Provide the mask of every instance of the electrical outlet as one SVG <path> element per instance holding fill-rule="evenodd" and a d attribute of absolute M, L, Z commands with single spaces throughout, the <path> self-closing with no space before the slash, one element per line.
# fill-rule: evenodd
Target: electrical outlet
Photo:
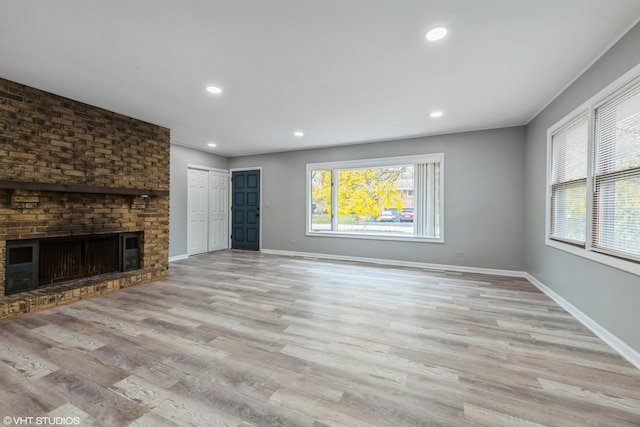
<path fill-rule="evenodd" d="M 291 245 L 295 245 L 295 240 L 290 240 L 289 244 Z"/>
<path fill-rule="evenodd" d="M 461 252 L 456 252 L 455 255 L 457 257 L 463 257 L 463 253 Z"/>

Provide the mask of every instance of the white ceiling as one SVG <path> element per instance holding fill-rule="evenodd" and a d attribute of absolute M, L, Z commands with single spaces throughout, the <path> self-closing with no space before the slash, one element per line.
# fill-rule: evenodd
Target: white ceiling
<path fill-rule="evenodd" d="M 0 76 L 5 78 L 170 128 L 173 143 L 231 156 L 383 140 L 526 124 L 640 17 L 640 0 L 181 0 L 0 0 Z M 447 38 L 435 43 L 425 42 L 424 35 L 429 28 L 444 25 L 450 29 Z M 219 85 L 224 93 L 215 96 L 205 91 L 206 85 Z M 445 112 L 438 120 L 428 117 L 436 109 Z M 301 129 L 306 135 L 300 139 L 292 134 Z M 207 142 L 217 142 L 216 149 L 207 148 Z"/>

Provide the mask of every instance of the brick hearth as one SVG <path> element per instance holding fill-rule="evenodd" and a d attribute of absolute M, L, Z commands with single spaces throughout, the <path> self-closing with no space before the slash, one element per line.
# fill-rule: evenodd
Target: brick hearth
<path fill-rule="evenodd" d="M 169 133 L 168 129 L 12 82 L 0 78 L 0 319 L 14 316 L 152 281 L 164 277 L 168 268 L 169 216 Z M 5 297 L 6 240 L 12 240 L 132 232 L 144 232 L 140 270 L 96 276 Z"/>

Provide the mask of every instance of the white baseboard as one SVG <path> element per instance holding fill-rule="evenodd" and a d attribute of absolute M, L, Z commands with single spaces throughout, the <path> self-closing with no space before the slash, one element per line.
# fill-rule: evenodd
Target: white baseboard
<path fill-rule="evenodd" d="M 188 254 L 182 254 L 184 255 L 172 256 L 174 257 L 169 257 L 168 261 L 171 263 L 172 262 L 181 260 L 186 259 L 189 257 Z"/>
<path fill-rule="evenodd" d="M 533 276 L 527 273 L 525 277 L 533 284 L 555 302 L 568 312 L 623 357 L 637 368 L 640 369 L 640 354 L 606 329 L 545 285 Z"/>
<path fill-rule="evenodd" d="M 261 253 L 288 256 L 334 260 L 361 262 L 385 265 L 426 269 L 444 271 L 450 271 L 485 274 L 515 277 L 526 277 L 526 273 L 521 271 L 494 269 L 461 266 L 442 264 L 436 264 L 395 260 L 374 258 L 346 256 L 329 254 L 312 253 L 266 249 L 262 249 Z"/>

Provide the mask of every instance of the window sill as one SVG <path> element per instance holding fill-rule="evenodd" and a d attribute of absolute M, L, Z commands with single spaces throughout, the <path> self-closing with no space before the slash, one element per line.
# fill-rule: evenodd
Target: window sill
<path fill-rule="evenodd" d="M 574 245 L 553 240 L 546 238 L 546 245 L 596 262 L 615 268 L 640 276 L 640 264 L 593 251 L 589 251 L 580 247 Z"/>
<path fill-rule="evenodd" d="M 395 234 L 368 233 L 348 232 L 339 232 L 331 231 L 333 232 L 321 231 L 307 231 L 305 236 L 316 237 L 345 238 L 352 239 L 375 240 L 395 241 L 404 242 L 440 243 L 439 244 L 445 243 L 442 237 L 437 238 L 410 236 L 406 236 Z"/>

